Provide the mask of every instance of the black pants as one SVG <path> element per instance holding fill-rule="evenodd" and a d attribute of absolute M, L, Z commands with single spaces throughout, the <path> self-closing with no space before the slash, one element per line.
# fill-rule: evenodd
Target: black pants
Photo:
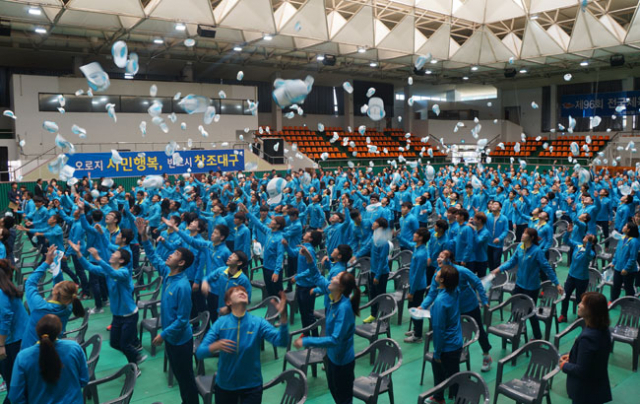
<path fill-rule="evenodd" d="M 462 314 L 472 317 L 476 322 L 479 328 L 479 342 L 481 346 L 483 353 L 488 353 L 492 347 L 488 339 L 488 335 L 485 330 L 485 328 L 483 324 L 480 306 L 478 306 L 473 310 Z"/>
<path fill-rule="evenodd" d="M 209 293 L 207 296 L 206 300 L 206 304 L 208 311 L 209 309 L 210 317 L 210 321 L 212 325 L 217 319 L 218 317 L 218 295 L 212 294 L 214 293 Z"/>
<path fill-rule="evenodd" d="M 77 256 L 75 255 L 71 255 L 76 276 L 79 279 L 83 294 L 89 294 L 90 290 L 90 285 L 84 269 L 81 264 Z"/>
<path fill-rule="evenodd" d="M 515 233 L 516 237 L 516 241 L 519 242 L 521 241 L 522 234 L 523 234 L 525 229 L 528 227 L 527 224 L 518 224 L 520 225 L 516 225 L 516 231 Z"/>
<path fill-rule="evenodd" d="M 165 341 L 165 348 L 169 362 L 179 386 L 181 398 L 183 404 L 199 404 L 199 396 L 193 369 L 193 339 L 189 339 L 187 342 L 181 345 L 173 345 Z M 215 401 L 223 403 L 227 401 Z"/>
<path fill-rule="evenodd" d="M 408 301 L 408 308 L 419 307 L 423 301 L 426 289 L 422 289 L 415 292 L 411 301 Z M 418 320 L 411 318 L 413 324 L 414 336 L 419 337 L 417 338 L 422 338 L 423 332 L 423 319 Z"/>
<path fill-rule="evenodd" d="M 379 279 L 378 284 L 374 284 L 374 274 L 370 272 L 368 282 L 368 286 L 369 301 L 373 300 L 373 299 L 379 295 L 386 293 L 387 282 L 388 280 L 389 274 L 380 275 Z M 372 316 L 377 318 L 378 308 L 378 304 L 371 305 L 371 316 Z"/>
<path fill-rule="evenodd" d="M 495 269 L 499 266 L 500 266 L 502 260 L 503 248 L 501 247 L 496 247 L 488 246 L 488 262 L 489 270 L 491 270 Z"/>
<path fill-rule="evenodd" d="M 427 284 L 428 286 L 431 285 L 433 277 L 436 271 L 436 267 L 434 266 L 427 266 L 426 277 L 427 275 Z"/>
<path fill-rule="evenodd" d="M 634 296 L 635 292 L 634 287 L 635 273 L 627 273 L 627 275 L 622 275 L 620 271 L 614 270 L 613 282 L 613 286 L 611 290 L 611 301 L 615 301 L 620 295 L 623 284 L 626 296 Z"/>
<path fill-rule="evenodd" d="M 282 281 L 282 275 L 281 273 L 277 282 L 273 282 L 272 279 L 274 272 L 263 267 L 263 275 L 267 293 L 268 296 L 277 296 L 279 292 L 283 290 Z"/>
<path fill-rule="evenodd" d="M 570 297 L 575 289 L 576 295 L 576 302 L 580 304 L 582 295 L 585 293 L 588 287 L 589 279 L 581 280 L 573 277 L 569 275 L 566 280 L 564 286 L 565 293 L 565 297 L 562 302 L 561 311 L 561 315 L 567 317 L 569 302 L 570 304 Z"/>
<path fill-rule="evenodd" d="M 11 404 L 8 398 L 14 364 L 17 356 L 20 351 L 21 345 L 21 340 L 5 345 L 6 358 L 0 362 L 0 373 L 6 385 L 6 396 L 3 404 Z"/>
<path fill-rule="evenodd" d="M 533 290 L 527 290 L 520 287 L 516 285 L 514 289 L 514 294 L 523 294 L 528 296 L 532 298 L 535 304 L 537 305 L 537 301 L 539 296 L 539 289 Z M 536 315 L 535 315 L 530 318 L 530 322 L 534 338 L 535 339 L 542 339 L 542 335 L 538 319 Z"/>
<path fill-rule="evenodd" d="M 233 253 L 234 250 L 235 252 L 235 241 L 233 240 L 226 240 L 225 245 L 226 243 L 227 248 Z"/>
<path fill-rule="evenodd" d="M 103 297 L 102 290 L 100 282 L 101 275 L 95 274 L 91 272 L 89 274 L 89 279 L 91 290 L 92 295 L 94 299 L 96 309 L 101 309 L 103 305 Z"/>
<path fill-rule="evenodd" d="M 137 324 L 139 316 L 138 311 L 134 314 L 129 316 L 118 316 L 114 315 L 111 323 L 110 340 L 111 347 L 122 352 L 126 356 L 128 363 L 135 363 L 138 356 L 138 352 L 136 348 Z"/>
<path fill-rule="evenodd" d="M 462 352 L 461 348 L 457 350 L 449 352 L 442 352 L 440 356 L 440 362 L 432 361 L 432 369 L 434 377 L 434 385 L 438 385 L 445 380 L 460 371 L 460 357 Z M 451 387 L 449 390 L 449 397 L 451 398 L 457 395 L 457 387 Z M 444 392 L 438 392 L 433 397 L 437 400 L 444 400 Z"/>
<path fill-rule="evenodd" d="M 352 404 L 353 391 L 355 360 L 345 365 L 336 365 L 327 357 L 325 357 L 325 364 L 328 386 L 334 400 L 336 404 Z"/>
<path fill-rule="evenodd" d="M 600 226 L 602 228 L 603 236 L 605 239 L 609 237 L 609 222 L 607 221 L 597 221 L 596 224 Z"/>
<path fill-rule="evenodd" d="M 190 314 L 190 318 L 195 318 L 200 313 L 207 309 L 206 306 L 207 305 L 205 297 L 200 289 L 196 291 L 193 290 L 193 282 L 190 282 L 192 289 L 191 295 L 192 305 L 192 309 Z"/>
<path fill-rule="evenodd" d="M 483 278 L 487 273 L 488 261 L 483 261 L 485 262 L 473 262 L 469 264 L 470 268 L 479 278 Z"/>
<path fill-rule="evenodd" d="M 287 261 L 287 265 L 285 269 L 285 273 L 287 278 L 289 278 L 295 275 L 296 275 L 297 271 L 298 262 L 297 261 L 297 256 L 289 255 Z M 292 282 L 288 282 L 287 286 L 286 287 L 286 292 L 290 292 L 292 290 L 293 286 Z"/>
<path fill-rule="evenodd" d="M 262 402 L 263 388 L 262 386 L 252 388 L 237 390 L 225 390 L 216 385 L 215 390 L 215 403 L 242 404 L 259 404 Z"/>
<path fill-rule="evenodd" d="M 304 287 L 296 286 L 296 297 L 298 304 L 298 308 L 300 313 L 302 326 L 304 328 L 309 326 L 313 324 L 316 320 L 314 316 L 315 294 L 309 293 L 314 289 L 311 287 Z"/>
<path fill-rule="evenodd" d="M 140 245 L 138 244 L 130 244 L 130 246 L 132 253 L 132 266 L 135 271 L 139 266 L 140 254 Z"/>

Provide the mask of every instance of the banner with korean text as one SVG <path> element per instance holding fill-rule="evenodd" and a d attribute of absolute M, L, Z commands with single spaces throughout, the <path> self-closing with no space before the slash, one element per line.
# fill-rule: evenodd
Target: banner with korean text
<path fill-rule="evenodd" d="M 636 115 L 640 106 L 640 91 L 628 91 L 624 92 L 614 92 L 594 94 L 568 95 L 561 96 L 561 116 L 566 117 L 570 116 L 575 117 L 590 117 L 598 115 L 602 117 L 616 115 Z"/>
<path fill-rule="evenodd" d="M 183 161 L 176 165 L 171 156 L 167 156 L 164 151 L 144 152 L 119 152 L 123 160 L 120 164 L 115 164 L 111 159 L 111 153 L 77 153 L 70 155 L 67 164 L 75 169 L 74 177 L 81 178 L 91 173 L 91 178 L 108 177 L 127 177 L 147 175 L 152 175 L 194 173 L 207 173 L 211 171 L 241 171 L 245 169 L 244 162 L 244 150 L 182 150 L 178 152 Z"/>

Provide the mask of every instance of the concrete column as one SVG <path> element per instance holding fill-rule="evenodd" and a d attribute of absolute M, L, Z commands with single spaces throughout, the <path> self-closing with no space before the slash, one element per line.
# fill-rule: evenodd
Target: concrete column
<path fill-rule="evenodd" d="M 83 65 L 84 65 L 84 61 L 82 57 L 78 56 L 74 56 L 72 60 L 74 76 L 79 77 L 83 77 L 83 75 L 79 68 Z"/>
<path fill-rule="evenodd" d="M 353 98 L 353 94 L 349 94 L 348 92 L 344 91 L 344 120 L 343 127 L 345 132 L 349 126 L 355 131 L 358 129 L 354 127 L 355 125 L 354 113 Z"/>
<path fill-rule="evenodd" d="M 404 97 L 405 95 L 404 105 L 403 128 L 405 132 L 412 132 L 413 124 L 413 114 L 414 116 L 413 106 L 409 106 L 408 101 L 412 96 L 413 92 L 412 91 L 412 86 L 406 85 L 404 88 Z"/>
<path fill-rule="evenodd" d="M 634 77 L 628 77 L 623 79 L 622 80 L 622 91 L 634 91 Z M 633 132 L 633 119 L 632 115 L 625 116 L 623 118 L 624 125 L 623 127 L 623 131 L 628 132 Z"/>
<path fill-rule="evenodd" d="M 270 126 L 271 130 L 281 131 L 283 126 L 282 115 L 282 109 L 277 105 L 275 101 L 271 97 L 271 115 Z M 274 72 L 271 77 L 269 81 L 273 83 L 276 79 L 281 78 L 281 72 Z M 256 95 L 256 101 L 257 99 L 257 93 Z"/>
<path fill-rule="evenodd" d="M 550 128 L 557 128 L 558 121 L 557 117 L 558 113 L 557 92 L 557 85 L 553 83 L 550 87 Z"/>

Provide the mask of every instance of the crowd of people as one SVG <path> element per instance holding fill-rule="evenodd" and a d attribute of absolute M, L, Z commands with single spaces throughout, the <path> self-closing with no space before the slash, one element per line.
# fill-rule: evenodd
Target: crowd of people
<path fill-rule="evenodd" d="M 640 284 L 637 263 L 640 246 L 636 208 L 640 200 L 632 189 L 634 175 L 591 171 L 587 180 L 571 168 L 558 166 L 548 170 L 481 166 L 389 168 L 378 173 L 359 168 L 286 172 L 284 189 L 275 191 L 268 186 L 277 173 L 215 173 L 168 178 L 161 188 L 131 188 L 85 178 L 70 188 L 51 180 L 37 195 L 13 183 L 10 195 L 12 214 L 0 219 L 0 371 L 9 388 L 6 403 L 53 403 L 67 389 L 66 402 L 83 402 L 79 391 L 87 382 L 86 367 L 74 343 L 58 340 L 72 312 L 79 317 L 90 304 L 89 314 L 102 313 L 107 304 L 111 309 L 110 345 L 138 366 L 146 359 L 137 336 L 138 312 L 133 293 L 133 276 L 141 267 L 141 251 L 162 280 L 161 313 L 162 330 L 152 344 L 163 345 L 179 385 L 182 403 L 199 403 L 193 368 L 193 338 L 190 320 L 207 309 L 212 323 L 195 354 L 198 359 L 218 356 L 215 397 L 218 403 L 261 403 L 262 393 L 260 350 L 262 339 L 281 347 L 290 343 L 284 292 L 294 289 L 303 328 L 315 323 L 314 309 L 324 307 L 327 335 L 302 335 L 292 343 L 297 348 L 326 347 L 325 367 L 329 389 L 336 403 L 351 403 L 354 378 L 354 333 L 360 313 L 361 290 L 349 268 L 367 256 L 371 263 L 366 290 L 370 301 L 387 291 L 393 250 L 410 250 L 408 306 L 430 310 L 433 333 L 433 381 L 436 385 L 458 371 L 463 342 L 460 315 L 469 315 L 479 325 L 483 372 L 492 369 L 491 345 L 483 325 L 481 308 L 490 305 L 481 279 L 517 268 L 514 294 L 524 294 L 537 302 L 542 281 L 550 280 L 564 296 L 559 323 L 568 322 L 568 304 L 573 294 L 580 303 L 578 315 L 587 320 L 580 344 L 558 364 L 568 376 L 569 394 L 575 403 L 602 403 L 612 400 L 608 383 L 594 382 L 591 365 L 603 365 L 606 378 L 608 322 L 607 304 L 619 297 L 623 289 L 631 297 Z M 616 239 L 618 247 L 608 269 L 613 273 L 610 299 L 587 290 L 596 245 Z M 42 262 L 26 281 L 23 291 L 13 284 L 14 240 L 25 235 L 42 254 Z M 246 310 L 257 302 L 250 271 L 259 272 L 264 280 L 264 296 L 280 296 L 278 328 Z M 569 246 L 570 270 L 563 285 L 548 261 L 554 242 L 554 223 L 561 220 L 569 223 L 561 242 Z M 53 265 L 58 251 L 64 252 L 50 300 L 39 296 L 38 282 Z M 403 342 L 413 344 L 423 342 L 423 321 L 416 317 Z M 509 259 L 503 260 L 504 241 L 515 236 L 516 247 Z M 534 339 L 543 338 L 535 315 L 530 320 Z M 363 323 L 376 322 L 379 308 L 373 305 Z M 443 404 L 445 396 L 435 395 L 429 402 Z M 24 293 L 31 313 L 27 314 L 22 303 Z"/>

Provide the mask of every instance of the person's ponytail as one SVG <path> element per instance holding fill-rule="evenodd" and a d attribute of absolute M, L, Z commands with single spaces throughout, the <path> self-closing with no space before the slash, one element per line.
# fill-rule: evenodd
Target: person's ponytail
<path fill-rule="evenodd" d="M 360 307 L 361 293 L 359 288 L 357 287 L 354 275 L 350 273 L 345 271 L 340 274 L 340 284 L 342 288 L 342 294 L 350 298 L 351 307 L 355 315 L 359 316 L 360 311 Z"/>
<path fill-rule="evenodd" d="M 72 311 L 75 317 L 82 318 L 85 314 L 85 310 L 81 301 L 77 296 L 78 295 L 74 295 L 72 302 Z"/>
<path fill-rule="evenodd" d="M 79 317 L 84 317 L 85 310 L 80 300 L 77 295 L 78 293 L 78 289 L 77 285 L 73 282 L 69 281 L 63 281 L 58 284 L 60 297 L 59 295 L 58 298 L 59 301 L 64 304 L 71 304 L 74 316 Z"/>
<path fill-rule="evenodd" d="M 36 330 L 39 340 L 39 361 L 40 373 L 44 381 L 50 384 L 56 383 L 60 379 L 62 367 L 62 363 L 59 355 L 55 347 L 55 342 L 62 329 L 62 325 L 60 320 L 57 316 L 49 314 L 41 318 L 36 326 Z"/>

